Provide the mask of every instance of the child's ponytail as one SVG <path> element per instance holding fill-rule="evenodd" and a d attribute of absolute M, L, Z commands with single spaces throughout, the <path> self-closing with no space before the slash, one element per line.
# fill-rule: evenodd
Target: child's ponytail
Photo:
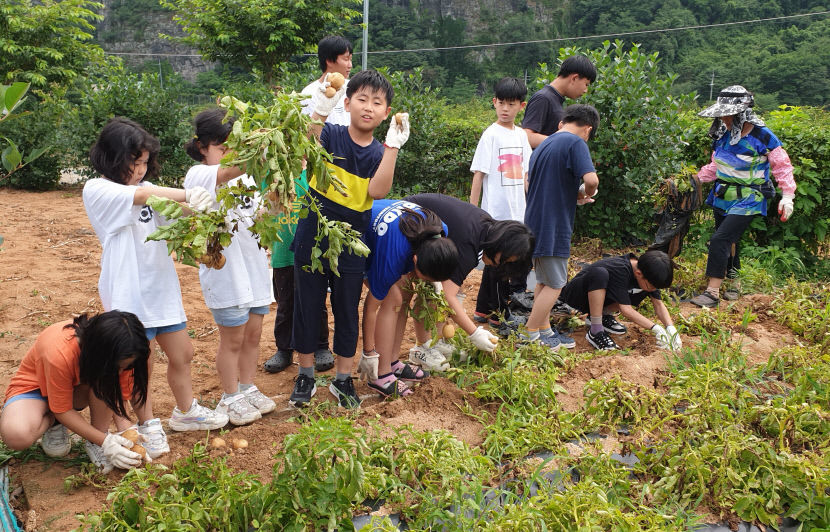
<path fill-rule="evenodd" d="M 409 208 L 404 208 L 399 221 L 399 227 L 401 232 L 408 240 L 417 259 L 416 267 L 425 276 L 435 281 L 443 281 L 448 279 L 458 264 L 458 251 L 453 241 L 447 238 L 442 226 L 442 221 L 435 213 L 425 208 L 421 208 L 421 214 Z"/>
<path fill-rule="evenodd" d="M 224 143 L 227 139 L 232 129 L 235 118 L 233 117 L 225 121 L 226 109 L 216 108 L 200 112 L 194 119 L 194 126 L 195 132 L 194 136 L 185 143 L 185 150 L 190 157 L 199 162 L 204 161 L 204 156 L 200 150 L 211 145 Z"/>
<path fill-rule="evenodd" d="M 131 313 L 114 310 L 90 317 L 84 314 L 74 319 L 73 323 L 65 327 L 74 330 L 80 345 L 80 383 L 89 385 L 92 392 L 119 416 L 128 417 L 122 394 L 119 375 L 122 370 L 121 365 L 126 360 L 132 361 L 126 369 L 131 369 L 133 373 L 132 400 L 134 407 L 146 403 L 149 378 L 148 365 L 150 350 L 144 327 L 137 317 Z"/>

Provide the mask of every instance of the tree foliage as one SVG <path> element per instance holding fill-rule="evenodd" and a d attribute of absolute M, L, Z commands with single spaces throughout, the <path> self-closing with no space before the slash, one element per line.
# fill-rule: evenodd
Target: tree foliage
<path fill-rule="evenodd" d="M 21 81 L 31 83 L 33 88 L 44 88 L 52 84 L 65 85 L 82 74 L 90 63 L 104 63 L 103 50 L 91 41 L 94 28 L 93 23 L 102 17 L 96 12 L 104 6 L 100 3 L 88 0 L 45 0 L 36 2 L 31 0 L 4 0 L 0 5 L 0 72 L 4 77 L 1 81 Z"/>
<path fill-rule="evenodd" d="M 304 0 L 250 0 L 243 2 L 232 0 L 162 0 L 162 5 L 175 11 L 174 20 L 180 24 L 187 36 L 177 39 L 198 49 L 206 60 L 218 61 L 255 71 L 270 85 L 277 79 L 278 67 L 292 56 L 309 52 L 315 52 L 318 41 L 325 35 L 342 31 L 359 13 L 352 8 L 360 4 L 359 0 L 323 0 L 312 2 Z"/>

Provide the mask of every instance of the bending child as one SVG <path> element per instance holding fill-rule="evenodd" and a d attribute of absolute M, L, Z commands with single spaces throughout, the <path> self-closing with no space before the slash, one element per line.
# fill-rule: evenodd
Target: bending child
<path fill-rule="evenodd" d="M 155 186 L 144 180 L 158 175 L 159 142 L 138 124 L 125 118 L 118 117 L 110 120 L 104 127 L 90 153 L 92 165 L 104 177 L 91 179 L 84 185 L 83 202 L 89 219 L 102 245 L 101 272 L 98 285 L 101 302 L 105 310 L 117 309 L 134 313 L 144 326 L 148 340 L 155 339 L 168 358 L 167 380 L 176 402 L 169 424 L 170 428 L 178 431 L 219 429 L 228 423 L 228 417 L 199 404 L 193 395 L 190 365 L 194 350 L 187 333 L 181 291 L 173 260 L 168 254 L 166 242 L 146 240 L 147 236 L 165 223 L 145 202 L 153 195 L 187 203 L 193 210 L 205 210 L 213 204 L 213 197 L 203 188 L 179 189 Z M 149 396 L 143 407 L 136 411 L 140 422 L 137 430 L 149 438 L 147 452 L 154 457 L 170 450 L 159 419 L 152 417 L 152 402 Z M 153 361 L 151 357 L 149 370 L 152 375 Z"/>
<path fill-rule="evenodd" d="M 350 126 L 341 126 L 323 122 L 337 104 L 344 88 L 340 88 L 331 98 L 324 93 L 329 81 L 325 81 L 312 99 L 314 111 L 311 117 L 320 122 L 311 126 L 311 131 L 319 140 L 323 148 L 333 156 L 329 168 L 344 184 L 348 194 L 341 194 L 332 186 L 324 190 L 320 189 L 315 175 L 310 178 L 309 197 L 319 205 L 321 213 L 330 220 L 348 222 L 354 230 L 363 234 L 368 227 L 373 200 L 384 198 L 391 188 L 398 151 L 410 136 L 408 116 L 403 116 L 400 124 L 391 121 L 384 145 L 374 139 L 373 132 L 389 114 L 393 91 L 391 84 L 382 74 L 372 70 L 363 70 L 351 79 L 346 90 L 345 109 L 350 115 Z M 323 261 L 323 271 L 310 271 L 311 255 L 317 233 L 318 217 L 310 211 L 307 217 L 299 219 L 292 249 L 295 255 L 294 272 L 295 285 L 294 302 L 293 343 L 299 359 L 299 374 L 289 401 L 298 406 L 308 403 L 316 392 L 314 351 L 319 343 L 320 315 L 324 308 L 327 288 L 331 288 L 331 303 L 335 324 L 333 344 L 336 375 L 329 389 L 342 407 L 355 408 L 361 405 L 351 375 L 353 358 L 356 350 L 359 331 L 358 307 L 361 294 L 366 259 L 345 249 L 338 257 L 338 275 L 332 271 L 327 261 Z"/>
<path fill-rule="evenodd" d="M 199 277 L 205 301 L 219 329 L 219 342 L 216 357 L 216 366 L 223 394 L 216 408 L 217 412 L 228 417 L 232 424 L 241 425 L 253 422 L 276 408 L 274 401 L 259 391 L 253 381 L 257 366 L 263 317 L 268 314 L 270 304 L 273 300 L 270 283 L 269 264 L 266 251 L 259 247 L 257 238 L 250 231 L 259 202 L 244 195 L 245 203 L 228 213 L 226 222 L 230 226 L 237 226 L 230 243 L 222 252 L 226 259 L 225 265 L 220 269 L 209 268 L 202 263 L 199 267 Z M 224 185 L 254 187 L 255 181 L 236 167 L 224 168 L 219 164 L 227 149 L 225 143 L 235 120 L 224 121 L 226 111 L 220 108 L 200 112 L 194 120 L 195 135 L 184 147 L 193 159 L 202 162 L 188 169 L 184 182 L 186 188 L 203 187 L 215 198 L 217 188 Z"/>
<path fill-rule="evenodd" d="M 134 314 L 115 310 L 92 316 L 84 314 L 74 319 L 53 324 L 41 332 L 22 360 L 5 393 L 5 401 L 0 419 L 0 436 L 5 444 L 16 450 L 26 449 L 39 438 L 45 454 L 52 457 L 66 456 L 71 448 L 68 429 L 84 438 L 86 451 L 91 461 L 106 474 L 115 467 L 127 469 L 141 465 L 142 456 L 130 450 L 135 443 L 119 434 L 130 427 L 125 401 L 129 401 L 135 413 L 141 410 L 148 400 L 148 361 L 150 350 L 143 325 Z M 91 421 L 87 422 L 80 412 L 88 407 Z M 108 432 L 114 417 L 118 434 Z M 148 445 L 147 438 L 142 436 L 142 445 Z"/>
<path fill-rule="evenodd" d="M 447 238 L 447 227 L 436 214 L 411 202 L 396 200 L 380 200 L 373 203 L 371 225 L 366 235 L 367 244 L 371 251 L 368 261 L 367 282 L 370 292 L 366 297 L 363 316 L 363 352 L 358 371 L 367 378 L 369 387 L 375 390 L 383 397 L 407 396 L 414 392 L 404 381 L 420 381 L 428 376 L 428 372 L 401 362 L 398 358 L 401 340 L 395 334 L 399 313 L 407 311 L 403 307 L 403 293 L 408 282 L 415 278 L 435 282 L 448 280 L 458 261 L 458 253 L 455 244 Z"/>
<path fill-rule="evenodd" d="M 418 194 L 404 199 L 436 213 L 447 226 L 449 238 L 455 243 L 459 256 L 456 266 L 448 280 L 442 282 L 442 288 L 452 312 L 450 316 L 469 337 L 474 346 L 483 351 L 493 352 L 498 338 L 482 326 L 477 326 L 467 314 L 461 301 L 457 296 L 463 282 L 481 259 L 486 266 L 494 267 L 497 279 L 520 278 L 528 274 L 535 241 L 530 229 L 523 223 L 512 220 L 495 220 L 483 210 L 471 204 L 452 197 L 439 194 Z M 453 351 L 449 346 L 440 341 L 430 346 L 430 335 L 417 320 L 415 324 L 417 344 L 410 352 L 410 361 L 431 369 L 446 369 L 446 356 Z M 402 338 L 410 296 L 404 298 L 404 306 L 396 335 Z"/>
<path fill-rule="evenodd" d="M 667 254 L 661 251 L 649 251 L 638 258 L 633 253 L 617 257 L 605 258 L 586 267 L 562 288 L 560 299 L 572 307 L 589 315 L 590 327 L 585 339 L 596 349 L 605 350 L 618 349 L 618 345 L 608 334 L 621 335 L 628 330 L 614 318 L 613 313 L 618 312 L 631 321 L 655 334 L 660 349 L 681 349 L 682 342 L 665 305 L 661 299 L 660 290 L 671 287 L 673 276 L 673 264 Z M 666 327 L 653 322 L 638 312 L 636 308 L 648 295 L 658 318 Z"/>

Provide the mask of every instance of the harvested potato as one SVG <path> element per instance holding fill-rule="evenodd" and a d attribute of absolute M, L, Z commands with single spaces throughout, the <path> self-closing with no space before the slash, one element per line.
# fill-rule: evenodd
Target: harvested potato
<path fill-rule="evenodd" d="M 134 429 L 127 429 L 120 435 L 134 443 L 138 443 L 140 437 L 138 432 Z"/>
<path fill-rule="evenodd" d="M 402 118 L 402 113 L 397 113 L 394 115 L 394 119 L 397 125 L 402 125 L 403 117 Z"/>
<path fill-rule="evenodd" d="M 222 254 L 220 254 L 218 259 L 217 259 L 212 267 L 218 270 L 223 268 L 226 262 L 226 257 Z"/>
<path fill-rule="evenodd" d="M 240 439 L 234 438 L 232 441 L 232 445 L 234 449 L 238 450 L 241 449 L 245 449 L 249 446 L 247 440 L 239 438 Z"/>
<path fill-rule="evenodd" d="M 343 75 L 339 73 L 335 72 L 336 73 L 330 73 L 327 78 L 329 82 L 331 87 L 335 89 L 335 91 L 340 89 L 344 85 L 345 79 Z"/>
<path fill-rule="evenodd" d="M 336 94 L 337 90 L 334 87 L 330 86 L 325 89 L 325 94 L 327 98 L 333 98 Z"/>
<path fill-rule="evenodd" d="M 455 328 L 452 324 L 448 323 L 447 323 L 443 326 L 442 333 L 443 337 L 446 339 L 452 338 L 454 336 L 455 332 Z"/>
<path fill-rule="evenodd" d="M 214 437 L 211 442 L 211 446 L 215 449 L 221 449 L 226 447 L 226 441 L 222 438 L 218 437 Z"/>

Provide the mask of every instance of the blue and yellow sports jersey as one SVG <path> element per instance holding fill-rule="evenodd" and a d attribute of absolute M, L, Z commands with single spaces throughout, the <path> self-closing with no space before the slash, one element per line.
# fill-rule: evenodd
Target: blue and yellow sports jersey
<path fill-rule="evenodd" d="M 781 146 L 781 142 L 768 128 L 755 126 L 750 133 L 741 138 L 739 142 L 733 145 L 729 143 L 730 135 L 724 135 L 713 143 L 714 158 L 717 168 L 716 172 L 717 180 L 707 199 L 707 204 L 720 209 L 731 215 L 753 215 L 758 214 L 767 215 L 767 202 L 760 187 L 770 180 L 770 170 L 767 155 L 771 150 Z"/>

